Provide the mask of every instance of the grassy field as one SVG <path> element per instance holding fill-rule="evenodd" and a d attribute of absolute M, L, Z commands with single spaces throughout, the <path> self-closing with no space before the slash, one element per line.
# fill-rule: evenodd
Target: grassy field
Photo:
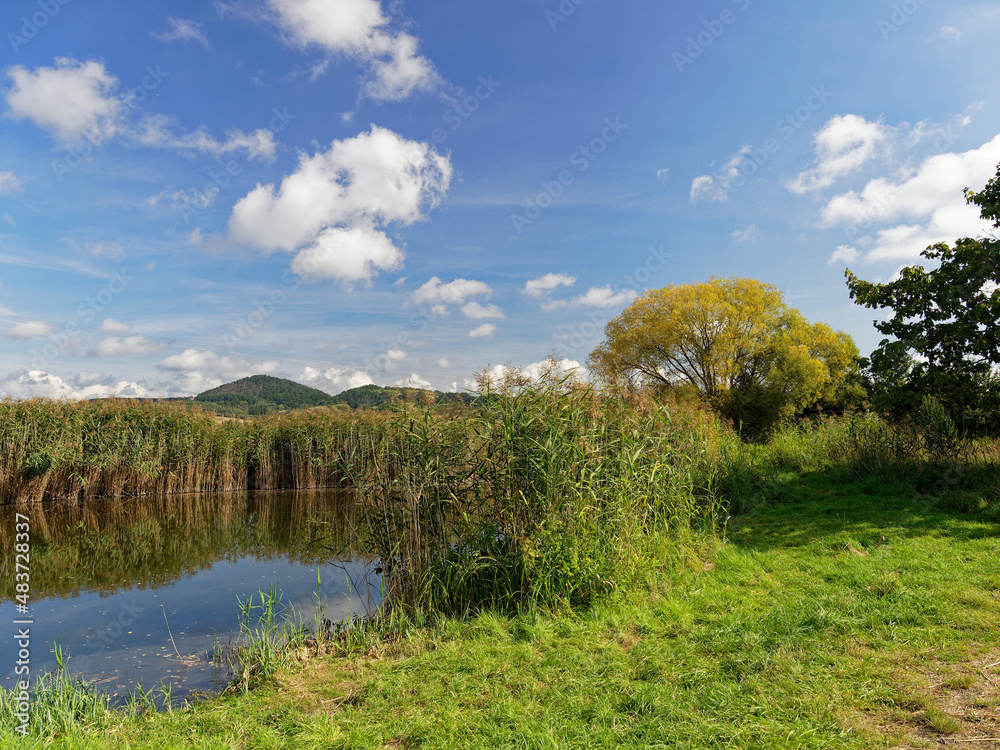
<path fill-rule="evenodd" d="M 791 442 L 761 459 L 784 469 L 758 473 L 752 492 L 758 508 L 729 521 L 724 533 L 693 532 L 681 543 L 665 536 L 639 581 L 582 609 L 547 611 L 529 607 L 511 616 L 488 611 L 464 618 L 438 618 L 336 653 L 290 663 L 258 689 L 187 709 L 129 719 L 98 715 L 43 740 L 46 747 L 363 748 L 457 748 L 674 747 L 805 748 L 1000 747 L 1000 524 L 969 506 L 969 489 L 958 484 L 939 493 L 922 493 L 914 473 L 863 478 L 800 451 L 798 466 L 790 466 Z M 37 738 L 20 742 L 23 747 L 40 746 Z"/>

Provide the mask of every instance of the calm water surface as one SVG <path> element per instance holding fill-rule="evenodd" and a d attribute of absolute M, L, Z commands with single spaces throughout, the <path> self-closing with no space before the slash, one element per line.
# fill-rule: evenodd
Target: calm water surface
<path fill-rule="evenodd" d="M 311 620 L 321 602 L 325 617 L 333 622 L 375 610 L 379 603 L 377 577 L 365 574 L 372 566 L 351 554 L 352 505 L 350 495 L 335 490 L 312 491 L 178 495 L 152 498 L 0 507 L 0 526 L 12 540 L 16 511 L 30 518 L 31 544 L 30 574 L 31 668 L 33 678 L 56 667 L 53 644 L 62 646 L 67 670 L 120 698 L 140 685 L 147 689 L 170 683 L 175 697 L 220 690 L 229 679 L 228 669 L 212 660 L 213 649 L 234 642 L 239 630 L 239 602 L 276 586 L 287 611 Z M 5 544 L 0 563 L 0 632 L 0 664 L 4 688 L 14 686 L 17 656 L 13 620 L 21 618 L 14 606 L 15 559 L 13 545 Z"/>

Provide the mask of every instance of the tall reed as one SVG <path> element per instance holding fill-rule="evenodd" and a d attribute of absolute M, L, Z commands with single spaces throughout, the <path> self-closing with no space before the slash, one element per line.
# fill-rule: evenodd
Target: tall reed
<path fill-rule="evenodd" d="M 703 412 L 662 407 L 623 396 L 606 396 L 562 382 L 551 382 L 484 394 L 479 408 L 464 419 L 448 419 L 427 408 L 408 407 L 393 415 L 386 430 L 370 433 L 349 457 L 347 474 L 358 488 L 370 546 L 382 561 L 390 600 L 401 605 L 456 613 L 485 606 L 512 609 L 529 602 L 584 604 L 621 584 L 642 566 L 644 542 L 654 532 L 685 533 L 698 518 L 712 517 L 716 509 L 710 487 L 718 450 L 717 423 Z"/>
<path fill-rule="evenodd" d="M 54 499 L 250 489 L 294 489 L 336 485 L 343 480 L 343 458 L 366 432 L 377 428 L 381 418 L 377 413 L 324 410 L 273 415 L 261 419 L 225 421 L 184 405 L 124 400 L 77 402 L 40 400 L 0 402 L 0 503 Z"/>

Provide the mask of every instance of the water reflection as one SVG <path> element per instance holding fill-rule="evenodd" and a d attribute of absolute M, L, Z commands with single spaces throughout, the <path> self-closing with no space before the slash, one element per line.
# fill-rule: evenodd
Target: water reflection
<path fill-rule="evenodd" d="M 219 688 L 228 675 L 209 659 L 214 649 L 228 644 L 238 631 L 238 601 L 275 585 L 282 593 L 286 607 L 309 619 L 322 601 L 326 617 L 336 622 L 378 607 L 377 580 L 363 583 L 368 565 L 354 555 L 350 532 L 354 528 L 350 494 L 329 490 L 183 495 L 128 500 L 46 504 L 0 509 L 2 528 L 13 529 L 15 511 L 30 517 L 31 559 L 32 675 L 56 666 L 52 645 L 57 641 L 69 656 L 66 668 L 119 695 L 141 683 L 148 689 L 165 681 L 175 686 L 175 695 Z M 16 616 L 13 608 L 15 556 L 11 545 L 5 545 L 0 562 L 0 617 Z M 13 685 L 14 652 L 10 643 L 0 646 L 5 688 Z"/>

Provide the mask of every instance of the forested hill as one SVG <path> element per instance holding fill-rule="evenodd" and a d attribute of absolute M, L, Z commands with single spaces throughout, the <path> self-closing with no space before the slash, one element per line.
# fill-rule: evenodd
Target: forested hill
<path fill-rule="evenodd" d="M 468 403 L 474 400 L 475 396 L 471 394 L 457 393 L 451 393 L 393 386 L 366 385 L 347 390 L 333 397 L 335 403 L 345 404 L 355 409 L 360 408 L 388 408 L 393 404 L 403 400 L 418 402 L 424 401 L 429 395 L 433 397 L 433 402 L 437 404 L 446 404 L 458 402 Z"/>
<path fill-rule="evenodd" d="M 293 410 L 324 406 L 356 409 L 360 408 L 379 409 L 387 408 L 402 401 L 423 402 L 430 398 L 435 404 L 468 403 L 475 399 L 471 394 L 448 393 L 410 388 L 369 385 L 353 388 L 334 396 L 290 380 L 266 375 L 256 375 L 235 381 L 201 393 L 193 399 L 205 408 L 222 415 L 239 417 L 261 415 L 277 411 Z"/>
<path fill-rule="evenodd" d="M 204 392 L 195 397 L 195 401 L 208 405 L 220 413 L 264 414 L 271 411 L 306 408 L 334 404 L 334 398 L 320 390 L 303 385 L 290 380 L 266 375 L 253 375 Z"/>

